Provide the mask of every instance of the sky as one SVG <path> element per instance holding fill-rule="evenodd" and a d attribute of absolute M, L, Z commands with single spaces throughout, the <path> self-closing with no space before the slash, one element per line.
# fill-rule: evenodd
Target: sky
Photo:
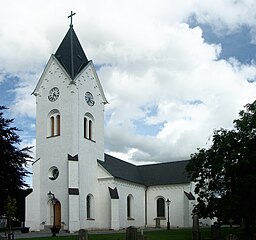
<path fill-rule="evenodd" d="M 177 1 L 163 0 L 124 0 L 120 1 L 108 0 L 73 0 L 36 0 L 0 0 L 1 5 L 0 24 L 0 105 L 8 106 L 5 117 L 15 118 L 14 124 L 21 130 L 19 134 L 22 140 L 21 146 L 35 146 L 35 97 L 31 95 L 51 54 L 55 52 L 69 28 L 70 21 L 67 17 L 71 11 L 77 13 L 73 18 L 74 29 L 85 52 L 88 59 L 93 60 L 107 99 L 109 103 L 105 107 L 105 152 L 132 163 L 141 164 L 189 159 L 191 154 L 196 152 L 198 148 L 208 148 L 211 144 L 211 137 L 215 129 L 225 128 L 232 129 L 234 120 L 247 103 L 252 103 L 256 98 L 256 0 L 181 0 Z"/>

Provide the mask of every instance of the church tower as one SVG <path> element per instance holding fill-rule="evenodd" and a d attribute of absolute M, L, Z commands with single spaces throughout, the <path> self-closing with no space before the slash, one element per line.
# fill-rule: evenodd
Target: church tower
<path fill-rule="evenodd" d="M 77 37 L 72 24 L 72 12 L 71 14 L 71 23 L 69 29 L 57 50 L 50 58 L 43 72 L 33 93 L 36 97 L 36 160 L 33 164 L 33 192 L 26 198 L 26 225 L 30 226 L 30 230 L 40 230 L 53 225 L 71 231 L 75 231 L 81 228 L 89 228 L 92 221 L 97 213 L 93 207 L 98 202 L 97 165 L 98 160 L 104 161 L 104 106 L 107 102 L 101 85 L 92 61 L 88 60 Z"/>

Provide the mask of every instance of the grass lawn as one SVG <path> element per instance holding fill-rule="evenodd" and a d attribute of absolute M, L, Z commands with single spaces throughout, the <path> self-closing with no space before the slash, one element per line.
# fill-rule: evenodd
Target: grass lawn
<path fill-rule="evenodd" d="M 190 240 L 192 239 L 191 234 L 191 229 L 170 229 L 172 230 L 148 231 L 144 232 L 144 234 L 147 238 L 147 240 Z M 113 233 L 109 234 L 90 234 L 89 236 L 89 240 L 125 240 L 125 233 Z M 222 228 L 221 231 L 222 239 L 225 240 L 226 236 L 231 233 L 236 234 L 239 238 L 241 240 L 249 240 L 242 233 L 239 228 L 235 228 L 231 229 L 227 228 Z M 78 240 L 78 236 L 73 235 L 71 236 L 61 236 L 51 237 L 37 238 L 21 239 L 24 240 L 58 240 Z M 210 239 L 210 228 L 205 228 L 201 229 L 201 239 L 207 238 Z"/>

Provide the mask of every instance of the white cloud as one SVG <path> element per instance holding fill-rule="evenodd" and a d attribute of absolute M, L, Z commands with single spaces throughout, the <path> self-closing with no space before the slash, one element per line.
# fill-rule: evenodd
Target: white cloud
<path fill-rule="evenodd" d="M 68 28 L 69 20 L 67 16 L 72 10 L 78 13 L 73 19 L 75 30 L 88 57 L 101 67 L 98 73 L 109 103 L 106 107 L 106 150 L 129 161 L 158 162 L 186 158 L 198 148 L 204 146 L 213 129 L 221 127 L 227 128 L 232 127 L 232 121 L 245 104 L 255 99 L 255 84 L 247 82 L 255 80 L 256 68 L 254 63 L 242 64 L 234 59 L 224 60 L 218 59 L 223 46 L 205 43 L 201 27 L 189 28 L 185 21 L 193 15 L 199 22 L 211 25 L 214 31 L 227 34 L 233 31 L 238 31 L 243 24 L 251 29 L 252 41 L 255 39 L 256 5 L 252 0 L 234 1 L 211 0 L 207 1 L 187 1 L 183 0 L 176 2 L 164 0 L 156 1 L 83 1 L 79 0 L 71 2 L 66 0 L 25 1 L 11 0 L 3 4 L 3 10 L 0 19 L 2 26 L 0 32 L 0 68 L 2 72 L 18 77 L 19 83 L 12 89 L 15 93 L 12 110 L 17 115 L 35 117 L 35 100 L 31 93 L 51 53 L 55 52 Z M 160 124 L 159 132 L 154 136 L 137 134 L 136 120 L 140 120 L 149 127 Z M 150 112 L 148 106 L 154 106 L 154 111 Z M 5 78 L 0 74 L 0 85 Z"/>

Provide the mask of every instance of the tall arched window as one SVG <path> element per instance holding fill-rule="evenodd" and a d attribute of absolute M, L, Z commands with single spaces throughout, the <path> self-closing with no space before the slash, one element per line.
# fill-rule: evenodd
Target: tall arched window
<path fill-rule="evenodd" d="M 157 199 L 157 217 L 165 217 L 165 202 L 164 198 L 161 197 Z"/>
<path fill-rule="evenodd" d="M 55 129 L 54 124 L 55 120 L 54 122 L 54 116 L 51 116 L 50 119 L 50 129 L 51 133 L 50 136 L 54 136 L 54 131 Z"/>
<path fill-rule="evenodd" d="M 84 134 L 84 138 L 91 140 L 94 140 L 94 120 L 93 116 L 89 113 L 87 112 L 84 117 L 84 131 L 83 129 Z"/>
<path fill-rule="evenodd" d="M 58 115 L 56 116 L 57 122 L 57 134 L 55 135 L 59 136 L 60 134 L 60 115 Z"/>
<path fill-rule="evenodd" d="M 47 137 L 51 137 L 58 136 L 60 135 L 61 127 L 60 113 L 57 109 L 53 109 L 48 115 L 47 132 Z"/>
<path fill-rule="evenodd" d="M 133 197 L 131 194 L 127 196 L 127 218 L 129 219 L 133 219 Z"/>
<path fill-rule="evenodd" d="M 94 220 L 94 198 L 92 194 L 88 194 L 86 198 L 86 214 L 87 220 Z"/>
<path fill-rule="evenodd" d="M 92 125 L 92 120 L 89 120 L 89 139 L 92 140 L 92 129 L 93 123 Z"/>
<path fill-rule="evenodd" d="M 87 219 L 90 218 L 91 218 L 91 198 L 89 194 L 86 199 L 86 203 L 87 215 Z"/>
<path fill-rule="evenodd" d="M 84 138 L 87 138 L 87 119 L 88 118 L 84 117 Z"/>

